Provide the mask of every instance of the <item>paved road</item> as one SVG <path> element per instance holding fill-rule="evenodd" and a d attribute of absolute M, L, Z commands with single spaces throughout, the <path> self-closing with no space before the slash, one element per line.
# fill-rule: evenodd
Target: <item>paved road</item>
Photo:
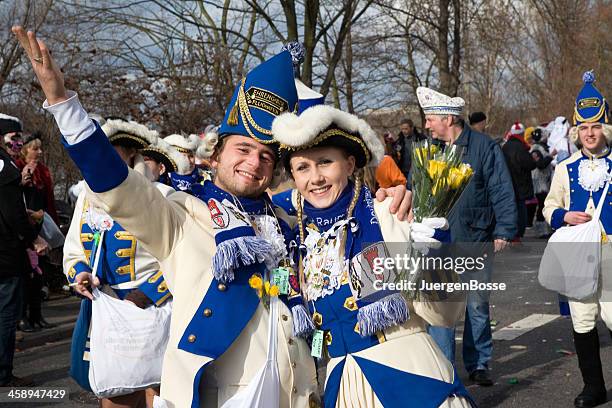
<path fill-rule="evenodd" d="M 496 381 L 494 386 L 486 388 L 471 385 L 461 364 L 461 342 L 458 343 L 458 372 L 481 408 L 498 407 L 510 408 L 527 407 L 546 408 L 571 407 L 573 399 L 583 387 L 577 365 L 571 334 L 571 320 L 559 317 L 512 340 L 495 341 L 492 373 Z M 62 324 L 59 329 L 28 336 L 21 345 L 25 349 L 16 354 L 16 375 L 32 375 L 41 386 L 61 386 L 70 388 L 70 404 L 61 406 L 73 407 L 96 404 L 95 399 L 91 394 L 85 393 L 68 377 L 70 328 L 79 305 L 69 298 L 45 304 L 46 314 Z M 494 280 L 508 283 L 508 290 L 493 294 L 491 301 L 492 318 L 498 321 L 495 332 L 533 314 L 558 314 L 557 295 L 538 287 L 536 273 L 543 243 L 530 243 L 522 250 L 511 249 L 496 258 Z M 599 328 L 602 347 L 602 361 L 607 362 L 605 373 L 608 389 L 612 390 L 612 341 L 604 325 L 600 323 Z M 612 408 L 612 401 L 602 406 Z M 36 405 L 32 404 L 19 404 L 23 407 Z M 608 397 L 612 400 L 612 391 Z"/>

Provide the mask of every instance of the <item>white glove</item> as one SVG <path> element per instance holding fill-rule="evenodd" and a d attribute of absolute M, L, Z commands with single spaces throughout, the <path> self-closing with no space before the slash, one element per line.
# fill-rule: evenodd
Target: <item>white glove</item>
<path fill-rule="evenodd" d="M 435 233 L 435 229 L 445 230 L 449 227 L 447 219 L 440 217 L 435 218 L 424 218 L 422 222 L 413 222 L 411 225 L 411 230 L 410 235 L 413 241 L 413 242 L 434 243 L 438 243 L 439 241 L 433 238 Z"/>

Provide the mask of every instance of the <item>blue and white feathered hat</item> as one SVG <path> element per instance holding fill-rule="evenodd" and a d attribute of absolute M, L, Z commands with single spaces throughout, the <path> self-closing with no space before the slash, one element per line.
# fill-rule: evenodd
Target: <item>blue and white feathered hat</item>
<path fill-rule="evenodd" d="M 605 124 L 609 124 L 609 105 L 605 98 L 593 84 L 595 80 L 595 75 L 592 70 L 584 73 L 582 77 L 584 84 L 576 99 L 574 114 L 574 124 L 579 125 L 585 122 L 597 122 Z"/>
<path fill-rule="evenodd" d="M 420 105 L 425 115 L 450 115 L 459 116 L 462 114 L 465 102 L 461 97 L 450 97 L 434 90 L 424 87 L 417 87 L 417 97 Z"/>
<path fill-rule="evenodd" d="M 272 122 L 278 116 L 286 111 L 296 112 L 298 108 L 298 97 L 294 80 L 294 73 L 292 55 L 287 49 L 251 70 L 237 85 L 219 130 L 219 138 L 229 135 L 241 135 L 253 138 L 261 143 L 268 144 L 275 143 L 272 134 Z"/>

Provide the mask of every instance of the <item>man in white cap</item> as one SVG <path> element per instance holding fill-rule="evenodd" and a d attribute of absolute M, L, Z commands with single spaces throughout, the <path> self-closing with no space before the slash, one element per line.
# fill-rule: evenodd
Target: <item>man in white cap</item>
<path fill-rule="evenodd" d="M 469 127 L 461 117 L 465 103 L 463 99 L 458 97 L 453 98 L 424 87 L 418 87 L 417 96 L 425 115 L 426 127 L 434 138 L 444 142 L 447 146 L 454 145 L 461 149 L 463 155 L 462 162 L 470 164 L 475 174 L 448 217 L 451 230 L 452 242 L 457 243 L 493 243 L 494 252 L 501 251 L 516 234 L 517 212 L 511 178 L 501 149 L 490 137 Z M 463 360 L 471 380 L 480 385 L 493 385 L 489 372 L 489 364 L 492 354 L 492 338 L 490 326 L 488 292 L 472 292 L 468 295 L 463 344 Z M 431 327 L 429 331 L 450 360 L 454 362 L 455 342 L 455 329 Z M 483 271 L 473 272 L 463 277 L 485 283 L 491 282 L 493 256 L 487 256 Z"/>

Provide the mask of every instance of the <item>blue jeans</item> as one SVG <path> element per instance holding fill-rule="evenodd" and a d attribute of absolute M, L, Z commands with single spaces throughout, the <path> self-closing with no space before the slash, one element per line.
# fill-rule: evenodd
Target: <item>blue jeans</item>
<path fill-rule="evenodd" d="M 466 370 L 469 374 L 478 369 L 488 369 L 488 364 L 492 357 L 493 344 L 489 312 L 489 300 L 490 293 L 486 291 L 470 292 L 467 299 L 463 339 L 463 359 Z M 455 366 L 455 328 L 429 326 L 428 331 L 449 361 Z M 483 271 L 466 273 L 460 277 L 468 280 L 473 279 L 487 283 L 491 281 L 492 255 L 485 264 Z"/>
<path fill-rule="evenodd" d="M 20 313 L 22 298 L 21 277 L 10 277 L 8 278 L 0 278 L 0 386 L 4 385 L 10 381 L 12 377 L 13 361 L 15 346 L 15 339 L 16 325 Z"/>

